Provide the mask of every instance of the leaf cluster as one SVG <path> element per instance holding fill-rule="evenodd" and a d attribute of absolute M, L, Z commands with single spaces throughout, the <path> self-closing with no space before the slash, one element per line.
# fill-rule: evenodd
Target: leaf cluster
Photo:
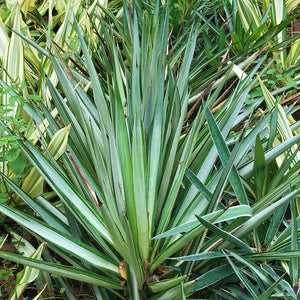
<path fill-rule="evenodd" d="M 24 41 L 45 57 L 55 72 L 55 80 L 48 76 L 45 80 L 51 101 L 28 102 L 23 108 L 36 124 L 35 143 L 26 138 L 14 140 L 33 167 L 30 175 L 40 184 L 33 194 L 28 182 L 18 185 L 6 174 L 2 175 L 3 181 L 35 214 L 30 214 L 0 202 L 0 211 L 18 223 L 42 242 L 46 242 L 51 252 L 45 250 L 44 261 L 0 251 L 0 257 L 54 274 L 57 280 L 65 289 L 65 299 L 75 299 L 67 278 L 90 284 L 96 299 L 183 299 L 187 296 L 212 297 L 220 299 L 265 299 L 272 296 L 297 299 L 299 245 L 298 238 L 299 206 L 299 123 L 292 124 L 288 117 L 289 111 L 275 99 L 293 87 L 290 85 L 271 93 L 261 79 L 268 75 L 268 69 L 277 58 L 269 58 L 274 49 L 266 47 L 285 25 L 277 21 L 269 31 L 265 25 L 256 24 L 260 30 L 242 52 L 229 42 L 235 34 L 218 21 L 221 6 L 190 1 L 191 11 L 181 3 L 162 4 L 159 0 L 147 3 L 134 1 L 117 10 L 95 4 L 102 13 L 95 13 L 89 24 L 95 32 L 82 31 L 75 19 L 73 29 L 76 36 L 76 61 L 69 63 L 65 61 L 61 50 L 53 51 L 44 48 L 27 36 L 14 31 Z M 240 12 L 235 25 L 243 21 L 243 28 L 254 34 L 256 29 L 248 27 L 250 18 Z M 8 137 L 12 137 L 13 126 L 4 118 L 0 124 Z M 186 24 L 175 25 L 179 17 L 186 16 Z M 50 189 L 50 193 L 44 192 L 44 181 Z M 232 1 L 233 5 L 242 5 L 240 1 Z M 240 80 L 234 80 L 235 73 Z"/>

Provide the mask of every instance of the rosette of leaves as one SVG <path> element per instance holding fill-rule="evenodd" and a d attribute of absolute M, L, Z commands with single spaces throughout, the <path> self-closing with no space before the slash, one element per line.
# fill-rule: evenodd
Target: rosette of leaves
<path fill-rule="evenodd" d="M 217 110 L 212 108 L 224 91 L 233 66 L 215 75 L 221 79 L 213 92 L 206 95 L 202 104 L 189 116 L 189 83 L 191 68 L 199 63 L 196 45 L 205 28 L 193 22 L 185 30 L 180 44 L 173 45 L 170 41 L 168 5 L 157 3 L 153 7 L 144 4 L 124 6 L 122 23 L 111 14 L 111 23 L 104 24 L 100 42 L 97 67 L 102 66 L 99 77 L 81 31 L 76 27 L 88 76 L 83 81 L 57 56 L 51 54 L 23 36 L 23 38 L 51 60 L 60 84 L 60 90 L 47 79 L 47 84 L 59 117 L 54 118 L 42 102 L 33 109 L 38 120 L 46 118 L 49 124 L 46 136 L 40 139 L 41 150 L 28 140 L 17 139 L 22 151 L 55 193 L 55 202 L 47 200 L 43 195 L 33 198 L 4 175 L 4 182 L 36 212 L 32 216 L 0 203 L 0 211 L 27 229 L 39 240 L 47 243 L 53 255 L 42 261 L 0 252 L 0 257 L 47 271 L 53 274 L 89 284 L 96 299 L 183 299 L 187 296 L 202 294 L 225 299 L 245 299 L 280 294 L 289 297 L 296 297 L 295 286 L 299 276 L 295 268 L 299 255 L 297 237 L 299 222 L 295 201 L 299 193 L 299 164 L 295 159 L 297 152 L 292 147 L 299 144 L 300 136 L 292 133 L 278 145 L 272 143 L 279 134 L 277 124 L 278 110 L 272 109 L 266 115 L 257 109 L 264 99 L 250 104 L 245 104 L 248 95 L 257 83 L 256 72 L 263 73 L 264 56 L 258 57 L 245 79 L 232 86 L 229 95 Z M 67 150 L 57 161 L 47 149 L 48 141 L 62 127 L 71 124 Z M 260 262 L 274 259 L 282 267 L 276 268 Z M 288 204 L 292 217 L 291 224 L 286 223 L 286 211 Z M 284 162 L 279 165 L 275 159 L 284 154 Z M 65 299 L 74 299 L 69 288 Z M 4 122 L 0 122 L 9 133 L 10 127 Z M 286 227 L 279 231 L 281 223 Z M 199 64 L 196 74 L 201 73 Z"/>

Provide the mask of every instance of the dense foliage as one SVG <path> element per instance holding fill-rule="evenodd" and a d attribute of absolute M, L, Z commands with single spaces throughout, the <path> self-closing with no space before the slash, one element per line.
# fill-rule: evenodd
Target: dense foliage
<path fill-rule="evenodd" d="M 0 21 L 11 28 L 1 27 L 1 120 L 1 194 L 0 209 L 2 220 L 14 241 L 21 241 L 18 255 L 0 250 L 0 258 L 26 266 L 19 275 L 11 299 L 22 295 L 27 285 L 34 281 L 40 294 L 68 299 L 81 299 L 73 281 L 84 283 L 84 291 L 93 299 L 185 299 L 189 297 L 201 299 L 298 299 L 300 245 L 298 239 L 300 177 L 299 124 L 293 117 L 297 111 L 300 45 L 297 36 L 292 34 L 292 22 L 298 18 L 297 1 L 169 1 L 128 1 L 95 2 L 85 6 L 79 1 L 40 3 L 35 7 L 31 1 L 4 3 Z M 19 226 L 35 237 L 32 245 L 12 231 L 22 233 Z M 18 224 L 9 226 L 11 219 Z M 53 285 L 45 286 L 51 280 Z"/>

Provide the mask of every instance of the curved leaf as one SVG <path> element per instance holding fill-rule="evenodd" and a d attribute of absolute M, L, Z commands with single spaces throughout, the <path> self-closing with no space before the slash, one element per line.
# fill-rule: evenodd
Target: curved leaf
<path fill-rule="evenodd" d="M 18 211 L 4 204 L 0 204 L 0 212 L 8 216 L 29 230 L 34 232 L 38 235 L 44 240 L 49 242 L 49 243 L 58 247 L 67 253 L 85 261 L 99 268 L 118 274 L 118 266 L 114 264 L 102 254 L 93 248 L 87 245 L 76 240 L 72 237 L 63 233 L 36 219 Z"/>
<path fill-rule="evenodd" d="M 0 258 L 6 259 L 31 267 L 35 268 L 60 276 L 68 278 L 77 280 L 81 282 L 84 282 L 96 285 L 110 289 L 125 290 L 126 288 L 119 283 L 108 278 L 95 273 L 85 269 L 85 270 L 69 266 L 65 266 L 60 264 L 56 264 L 42 261 L 30 258 L 24 257 L 23 256 L 6 252 L 0 251 Z"/>

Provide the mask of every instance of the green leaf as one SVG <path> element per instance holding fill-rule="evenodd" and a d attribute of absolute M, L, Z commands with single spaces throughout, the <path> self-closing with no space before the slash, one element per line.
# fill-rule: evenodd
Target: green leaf
<path fill-rule="evenodd" d="M 78 241 L 74 238 L 61 232 L 54 228 L 44 223 L 33 218 L 5 205 L 0 203 L 0 211 L 14 220 L 27 229 L 34 232 L 38 235 L 44 240 L 58 247 L 64 251 L 97 267 L 118 274 L 118 267 L 109 260 L 102 254 L 98 251 L 91 247 L 85 244 Z"/>
<path fill-rule="evenodd" d="M 227 264 L 225 265 L 219 266 L 212 269 L 196 279 L 196 283 L 192 291 L 196 291 L 201 290 L 215 284 L 224 279 L 230 276 L 234 273 L 233 269 L 228 265 Z"/>
<path fill-rule="evenodd" d="M 292 225 L 291 244 L 291 250 L 298 250 L 298 236 L 297 217 L 298 215 L 296 203 L 297 199 L 293 199 L 290 201 L 291 215 L 292 213 L 291 219 L 292 217 Z M 291 283 L 293 287 L 298 286 L 299 278 L 299 257 L 293 257 L 290 259 L 289 268 L 289 272 L 291 279 Z"/>
<path fill-rule="evenodd" d="M 249 233 L 252 229 L 257 227 L 258 225 L 262 223 L 270 216 L 280 207 L 285 204 L 298 194 L 299 194 L 300 190 L 300 189 L 298 189 L 292 192 L 291 192 L 281 199 L 270 205 L 258 213 L 255 214 L 243 224 L 242 228 L 239 229 L 235 234 L 236 237 L 240 238 L 245 235 Z"/>
<path fill-rule="evenodd" d="M 217 219 L 213 221 L 214 224 L 219 223 L 230 220 L 236 219 L 240 217 L 248 217 L 252 216 L 252 210 L 250 206 L 244 205 L 240 205 L 238 206 L 232 207 L 224 211 L 225 210 L 219 210 L 201 217 L 206 220 L 213 220 L 217 215 Z M 161 234 L 154 237 L 153 239 L 157 239 L 164 238 L 181 233 L 190 231 L 197 227 L 199 224 L 198 220 L 194 220 L 189 222 L 173 228 Z"/>
<path fill-rule="evenodd" d="M 222 251 L 215 251 L 211 252 L 205 252 L 197 254 L 195 254 L 179 257 L 172 258 L 172 259 L 186 261 L 194 261 L 207 260 L 212 259 L 225 257 L 227 255 Z"/>
<path fill-rule="evenodd" d="M 8 150 L 5 154 L 5 156 L 4 156 L 7 161 L 13 161 L 17 159 L 20 153 L 20 149 L 17 147 L 12 147 L 12 148 Z"/>
<path fill-rule="evenodd" d="M 34 281 L 36 279 L 40 272 L 40 270 L 38 269 L 27 266 L 20 272 L 16 275 L 16 283 L 15 287 L 13 291 L 9 296 L 9 300 L 18 299 L 23 293 L 28 285 Z M 41 258 L 43 251 L 46 246 L 46 243 L 42 243 L 30 257 L 37 260 L 41 260 Z"/>
<path fill-rule="evenodd" d="M 228 161 L 229 161 L 230 153 L 221 132 L 220 131 L 216 122 L 208 107 L 206 107 L 205 112 L 205 113 L 211 134 L 215 144 L 215 146 L 221 159 L 224 168 Z M 229 177 L 229 179 L 235 192 L 240 203 L 241 204 L 247 205 L 248 203 L 248 199 L 236 168 L 233 164 Z"/>
<path fill-rule="evenodd" d="M 5 181 L 23 201 L 24 201 L 37 213 L 51 226 L 67 234 L 70 234 L 69 230 L 67 226 L 67 220 L 65 216 L 56 208 L 50 203 L 45 201 L 42 197 L 38 197 L 37 199 L 33 199 L 30 197 L 11 180 L 3 174 L 2 177 Z"/>
<path fill-rule="evenodd" d="M 300 141 L 300 135 L 297 135 L 281 143 L 265 153 L 265 160 L 267 164 L 274 160 L 275 158 L 279 156 L 287 150 L 291 148 L 291 146 L 292 146 Z M 246 177 L 247 178 L 253 171 L 253 165 L 254 165 L 253 161 L 241 168 L 239 172 L 242 177 Z"/>
<path fill-rule="evenodd" d="M 292 299 L 296 299 L 297 296 L 296 295 L 293 289 L 287 281 L 283 279 L 281 279 L 279 284 L 280 286 L 280 290 L 284 290 L 290 295 Z M 263 270 L 272 277 L 274 281 L 277 282 L 280 278 L 276 272 L 271 266 L 266 264 L 262 264 L 261 266 L 262 270 Z"/>
<path fill-rule="evenodd" d="M 243 0 L 237 0 L 237 4 L 239 16 L 240 17 L 242 22 L 241 22 L 244 28 L 245 32 L 250 32 L 250 33 L 256 30 L 260 25 L 260 21 L 261 17 L 256 8 L 254 3 L 253 3 L 249 0 L 241 1 Z"/>
<path fill-rule="evenodd" d="M 110 289 L 125 290 L 126 288 L 122 286 L 119 282 L 114 281 L 89 270 L 67 266 L 46 262 L 41 261 L 36 259 L 23 257 L 23 256 L 11 253 L 0 251 L 0 258 L 6 259 L 34 268 L 40 269 L 55 275 L 64 277 L 96 285 Z"/>
<path fill-rule="evenodd" d="M 263 282 L 267 284 L 269 284 L 272 282 L 264 271 L 257 265 L 252 262 L 246 257 L 244 257 L 236 253 L 237 252 L 230 251 L 230 253 L 236 260 L 244 265 L 250 269 L 255 276 L 257 276 L 258 280 Z M 227 258 L 229 258 L 228 256 Z"/>
<path fill-rule="evenodd" d="M 192 171 L 187 168 L 185 172 L 186 177 L 187 176 L 191 183 L 195 185 L 198 189 L 204 196 L 206 199 L 206 200 L 210 202 L 212 197 L 212 194 L 206 187 L 197 177 Z"/>
<path fill-rule="evenodd" d="M 232 245 L 234 245 L 247 253 L 252 253 L 252 252 L 251 248 L 242 241 L 237 238 L 233 235 L 221 229 L 207 221 L 205 219 L 198 216 L 196 216 L 201 224 L 202 224 L 210 230 L 215 234 L 223 239 L 228 241 Z"/>
<path fill-rule="evenodd" d="M 177 85 L 179 94 L 179 97 L 182 98 L 184 90 L 185 89 L 188 78 L 188 73 L 190 69 L 191 64 L 194 53 L 196 42 L 197 33 L 194 30 L 193 26 L 191 26 L 190 33 L 188 40 L 187 48 L 186 48 L 184 56 L 179 74 Z"/>
<path fill-rule="evenodd" d="M 255 299 L 258 300 L 270 299 L 272 294 L 277 287 L 280 283 L 284 277 L 286 275 L 284 274 L 275 282 L 266 290 L 260 295 Z"/>
<path fill-rule="evenodd" d="M 258 78 L 261 88 L 262 89 L 265 101 L 269 110 L 271 110 L 275 107 L 277 107 L 278 111 L 278 119 L 277 128 L 279 132 L 281 138 L 283 142 L 291 140 L 294 136 L 290 127 L 290 121 L 289 121 L 283 108 L 276 100 L 266 87 L 258 75 Z M 295 162 L 299 160 L 300 158 L 299 152 L 295 158 Z M 291 148 L 292 152 L 297 151 L 297 147 L 293 146 Z M 276 159 L 278 160 L 278 164 L 281 165 L 280 159 Z"/>
<path fill-rule="evenodd" d="M 265 161 L 264 150 L 261 143 L 259 135 L 256 138 L 255 147 L 254 164 L 254 168 L 253 173 L 254 171 L 255 186 L 257 194 L 257 198 L 260 199 L 264 194 L 266 189 L 266 185 L 268 181 L 268 177 L 266 165 Z"/>
<path fill-rule="evenodd" d="M 300 256 L 300 250 L 282 250 L 277 252 L 275 251 L 270 251 L 255 253 L 248 256 L 247 257 L 252 260 L 254 261 L 265 260 L 269 261 L 274 259 L 279 260 L 289 260 L 293 258 L 299 258 Z"/>
<path fill-rule="evenodd" d="M 175 286 L 180 284 L 180 283 L 185 281 L 187 278 L 187 276 L 185 275 L 183 276 L 177 277 L 175 278 L 167 279 L 152 283 L 148 284 L 148 288 L 151 292 L 156 293 L 166 290 L 167 290 Z"/>
<path fill-rule="evenodd" d="M 107 105 L 105 97 L 94 65 L 90 56 L 85 42 L 81 32 L 79 29 L 78 23 L 75 20 L 75 30 L 79 38 L 81 46 L 85 59 L 89 73 L 91 78 L 91 82 L 93 90 L 94 100 L 99 114 L 103 123 L 107 130 L 111 125 L 110 114 Z"/>
<path fill-rule="evenodd" d="M 145 148 L 144 143 L 142 136 L 142 129 L 137 117 L 134 123 L 133 131 L 132 150 L 133 181 L 134 185 L 134 193 L 136 212 L 137 219 L 138 241 L 140 252 L 141 257 L 144 262 L 149 256 L 149 238 L 148 219 L 147 206 L 146 189 L 145 182 L 146 184 L 145 171 Z"/>
<path fill-rule="evenodd" d="M 182 294 L 188 295 L 192 292 L 195 285 L 195 280 L 193 280 L 193 281 L 185 283 L 183 283 L 183 288 L 182 286 L 182 285 L 178 285 L 169 289 L 169 290 L 165 292 L 161 292 L 161 293 L 155 296 L 150 298 L 149 300 L 162 300 L 167 299 L 182 300 Z"/>
<path fill-rule="evenodd" d="M 265 242 L 268 248 L 272 241 L 275 237 L 278 232 L 280 225 L 283 221 L 283 219 L 287 209 L 288 203 L 285 205 L 284 205 L 276 210 L 271 220 L 271 222 L 268 228 L 265 239 Z"/>
<path fill-rule="evenodd" d="M 11 171 L 15 174 L 18 175 L 18 174 L 22 174 L 27 164 L 27 160 L 25 156 L 21 155 L 19 155 L 15 160 L 11 161 L 9 166 Z"/>
<path fill-rule="evenodd" d="M 55 133 L 51 139 L 49 144 L 47 148 L 50 154 L 53 156 L 54 160 L 55 160 L 59 159 L 66 149 L 67 147 L 69 133 L 71 126 L 71 124 L 69 124 L 69 125 L 63 128 L 62 128 Z"/>
<path fill-rule="evenodd" d="M 75 188 L 65 176 L 50 163 L 44 155 L 40 152 L 32 145 L 26 140 L 25 146 L 21 141 L 20 145 L 22 149 L 27 156 L 34 165 L 35 167 L 43 176 L 66 204 L 75 214 L 77 218 L 81 220 L 83 225 L 91 232 L 92 232 L 95 237 L 99 235 L 106 239 L 106 240 L 111 241 L 108 233 L 99 214 L 95 212 L 95 207 L 78 193 Z"/>
<path fill-rule="evenodd" d="M 229 256 L 226 256 L 226 257 L 234 271 L 236 275 L 237 275 L 241 282 L 254 298 L 255 300 L 259 296 L 259 292 L 252 282 L 243 274 L 242 269 L 236 266 L 232 261 Z"/>
<path fill-rule="evenodd" d="M 287 85 L 292 87 L 296 89 L 298 88 L 298 84 L 293 80 L 290 80 L 286 81 L 286 83 Z"/>

